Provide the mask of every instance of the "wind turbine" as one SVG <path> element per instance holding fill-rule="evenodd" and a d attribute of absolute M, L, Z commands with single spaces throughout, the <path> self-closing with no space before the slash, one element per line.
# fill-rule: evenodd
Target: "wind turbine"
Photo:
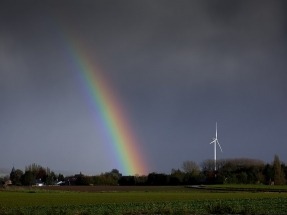
<path fill-rule="evenodd" d="M 213 142 L 214 146 L 214 166 L 215 164 L 214 169 L 216 172 L 216 144 L 217 146 L 217 143 L 220 148 L 221 152 L 223 152 L 218 140 L 217 135 L 217 121 L 216 124 L 216 134 L 214 139 L 213 137 L 213 141 L 209 143 L 212 144 Z"/>

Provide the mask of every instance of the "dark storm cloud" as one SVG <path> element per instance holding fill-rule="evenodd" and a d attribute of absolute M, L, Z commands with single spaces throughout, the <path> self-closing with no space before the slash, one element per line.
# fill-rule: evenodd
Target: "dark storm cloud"
<path fill-rule="evenodd" d="M 211 157 L 212 149 L 208 143 L 214 132 L 215 121 L 219 121 L 221 143 L 225 152 L 222 157 L 243 156 L 256 157 L 267 160 L 271 159 L 274 153 L 286 152 L 286 146 L 282 144 L 286 138 L 284 131 L 286 112 L 286 95 L 287 19 L 286 12 L 287 4 L 283 1 L 81 1 L 1 1 L 0 14 L 0 61 L 1 77 L 0 81 L 1 115 L 1 143 L 8 151 L 7 155 L 16 154 L 15 149 L 22 144 L 26 148 L 16 161 L 3 157 L 1 162 L 8 166 L 12 163 L 43 162 L 57 167 L 62 157 L 65 162 L 61 162 L 60 168 L 77 170 L 83 168 L 89 171 L 104 171 L 111 167 L 108 156 L 103 158 L 105 147 L 100 144 L 93 145 L 95 140 L 100 141 L 99 134 L 94 135 L 95 126 L 90 118 L 91 114 L 76 79 L 70 71 L 73 66 L 67 55 L 66 40 L 69 35 L 74 36 L 86 49 L 91 59 L 97 61 L 111 80 L 131 118 L 132 125 L 139 137 L 151 166 L 151 170 L 160 171 L 168 171 L 173 167 L 177 168 L 184 159 L 192 159 L 198 162 Z M 52 150 L 63 146 L 74 157 L 75 163 L 69 164 L 69 156 L 61 150 Z M 54 156 L 54 161 L 49 158 L 41 149 L 47 150 Z M 163 156 L 158 158 L 159 150 Z M 83 157 L 79 152 L 88 155 Z M 270 142 L 276 142 L 270 147 Z"/>

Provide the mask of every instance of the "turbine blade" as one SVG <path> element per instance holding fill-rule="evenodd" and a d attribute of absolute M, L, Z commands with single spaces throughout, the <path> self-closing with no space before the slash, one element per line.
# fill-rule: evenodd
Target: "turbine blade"
<path fill-rule="evenodd" d="M 221 149 L 221 145 L 220 145 L 218 140 L 216 140 L 216 141 L 220 148 L 221 152 L 223 152 L 222 147 Z"/>
<path fill-rule="evenodd" d="M 215 143 L 215 140 L 212 140 L 214 141 L 210 142 L 210 144 Z"/>

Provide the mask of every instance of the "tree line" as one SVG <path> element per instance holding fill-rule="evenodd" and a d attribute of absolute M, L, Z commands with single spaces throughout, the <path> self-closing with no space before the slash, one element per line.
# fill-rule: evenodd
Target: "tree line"
<path fill-rule="evenodd" d="M 21 169 L 16 169 L 13 167 L 10 173 L 9 178 L 12 184 L 15 185 L 22 186 L 20 185 L 29 186 L 33 185 L 37 184 L 53 185 L 59 181 L 65 180 L 65 179 L 64 175 L 60 174 L 56 174 L 56 173 L 50 170 L 50 168 L 45 168 L 40 165 L 34 163 L 26 167 L 24 173 Z M 2 178 L 2 182 L 6 181 Z"/>
<path fill-rule="evenodd" d="M 225 159 L 217 160 L 216 165 L 217 165 L 216 172 L 214 169 L 214 160 L 206 160 L 202 162 L 200 167 L 195 161 L 184 161 L 181 168 L 177 169 L 172 169 L 170 174 L 153 172 L 142 176 L 137 175 L 129 176 L 124 176 L 116 169 L 99 175 L 89 176 L 82 174 L 82 173 L 71 176 L 65 176 L 62 174 L 56 174 L 48 168 L 45 168 L 37 164 L 32 164 L 26 167 L 24 171 L 13 167 L 9 176 L 11 184 L 20 186 L 41 184 L 50 185 L 123 185 L 128 186 L 135 185 L 144 186 L 179 185 L 206 184 L 258 184 L 281 185 L 285 185 L 287 181 L 287 167 L 284 163 L 280 161 L 279 156 L 275 155 L 272 164 L 266 163 L 260 160 L 246 158 L 230 159 Z M 4 182 L 3 177 L 0 181 Z"/>

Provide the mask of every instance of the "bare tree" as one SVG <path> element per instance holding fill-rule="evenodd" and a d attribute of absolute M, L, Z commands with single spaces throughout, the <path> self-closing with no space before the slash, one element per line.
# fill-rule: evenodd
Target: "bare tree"
<path fill-rule="evenodd" d="M 208 159 L 206 160 L 205 160 L 201 163 L 202 171 L 214 171 L 214 160 Z"/>
<path fill-rule="evenodd" d="M 182 168 L 184 172 L 189 173 L 199 173 L 200 171 L 200 169 L 197 163 L 193 161 L 184 161 L 182 165 Z"/>
<path fill-rule="evenodd" d="M 281 162 L 278 155 L 276 155 L 275 154 L 273 163 L 274 175 L 274 184 L 277 185 L 284 185 L 286 183 L 285 176 L 284 172 L 281 166 Z"/>

